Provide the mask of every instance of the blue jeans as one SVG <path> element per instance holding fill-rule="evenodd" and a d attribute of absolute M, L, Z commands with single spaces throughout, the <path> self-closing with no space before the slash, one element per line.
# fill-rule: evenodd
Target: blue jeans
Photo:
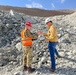
<path fill-rule="evenodd" d="M 55 58 L 54 54 L 56 54 L 58 56 L 59 55 L 57 49 L 56 48 L 56 44 L 57 46 L 58 42 L 49 42 L 48 45 L 49 50 L 50 54 L 51 62 L 51 68 L 56 69 Z"/>

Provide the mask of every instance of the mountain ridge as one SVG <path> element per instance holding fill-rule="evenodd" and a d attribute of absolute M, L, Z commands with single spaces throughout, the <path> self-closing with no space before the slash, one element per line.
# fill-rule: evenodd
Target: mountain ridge
<path fill-rule="evenodd" d="M 46 10 L 35 8 L 30 8 L 20 7 L 6 6 L 0 5 L 0 9 L 3 10 L 9 10 L 7 11 L 11 10 L 11 9 L 21 13 L 23 13 L 27 15 L 35 16 L 44 17 L 54 16 L 61 15 L 71 14 L 72 13 L 76 11 L 74 9 L 72 10 L 67 9 L 69 10 Z"/>

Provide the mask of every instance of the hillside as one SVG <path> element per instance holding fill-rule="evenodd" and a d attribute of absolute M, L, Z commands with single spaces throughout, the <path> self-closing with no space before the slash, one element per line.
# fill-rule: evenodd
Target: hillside
<path fill-rule="evenodd" d="M 19 7 L 5 6 L 0 6 L 0 9 L 5 10 L 11 10 L 11 9 L 16 11 L 19 12 L 29 15 L 34 16 L 46 17 L 51 16 L 61 15 L 73 13 L 75 11 L 73 10 L 45 10 L 34 8 L 23 8 Z"/>
<path fill-rule="evenodd" d="M 50 16 L 50 17 L 57 29 L 58 35 L 59 40 L 58 41 L 57 49 L 59 53 L 62 57 L 63 58 L 57 58 L 57 56 L 55 56 L 56 60 L 56 68 L 55 72 L 52 72 L 47 69 L 50 68 L 51 64 L 49 52 L 47 44 L 49 43 L 45 42 L 45 38 L 41 35 L 38 36 L 38 39 L 33 41 L 33 54 L 34 52 L 33 58 L 32 67 L 36 68 L 36 71 L 30 74 L 26 71 L 23 71 L 22 60 L 23 56 L 23 52 L 22 48 L 21 41 L 20 33 L 22 29 L 23 29 L 25 25 L 24 24 L 25 21 L 30 21 L 32 24 L 32 28 L 31 32 L 34 33 L 32 32 L 36 33 L 39 30 L 44 31 L 42 32 L 47 33 L 47 26 L 45 25 L 45 21 L 46 17 L 42 17 L 26 15 L 26 14 L 18 12 L 15 9 L 14 11 L 15 7 L 12 12 L 14 13 L 10 13 L 10 11 L 0 9 L 0 75 L 76 75 L 76 12 L 66 15 L 58 15 Z"/>

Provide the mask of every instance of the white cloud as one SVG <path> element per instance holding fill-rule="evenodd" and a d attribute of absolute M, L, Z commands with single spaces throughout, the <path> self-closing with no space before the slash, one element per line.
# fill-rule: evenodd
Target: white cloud
<path fill-rule="evenodd" d="M 43 8 L 43 6 L 39 3 L 32 2 L 31 4 L 26 4 L 25 6 L 28 8 Z"/>
<path fill-rule="evenodd" d="M 55 7 L 54 3 L 51 3 L 52 8 L 56 8 Z"/>
<path fill-rule="evenodd" d="M 64 4 L 65 0 L 60 0 L 62 4 L 63 2 Z"/>
<path fill-rule="evenodd" d="M 33 5 L 29 4 L 24 5 L 28 8 L 32 8 L 32 6 Z"/>

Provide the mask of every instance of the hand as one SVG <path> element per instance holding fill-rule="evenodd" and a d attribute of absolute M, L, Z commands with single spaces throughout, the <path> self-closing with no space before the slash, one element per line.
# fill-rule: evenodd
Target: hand
<path fill-rule="evenodd" d="M 36 32 L 39 34 L 42 34 L 43 36 L 43 32 L 41 31 Z"/>
<path fill-rule="evenodd" d="M 49 42 L 49 41 L 46 37 L 45 42 Z"/>

